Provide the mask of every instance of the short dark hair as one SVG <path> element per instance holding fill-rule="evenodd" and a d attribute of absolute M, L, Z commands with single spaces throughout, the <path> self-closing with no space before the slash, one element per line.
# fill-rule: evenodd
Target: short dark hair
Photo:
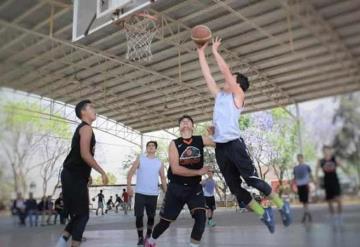
<path fill-rule="evenodd" d="M 87 99 L 88 100 L 83 100 L 78 103 L 75 107 L 75 111 L 76 115 L 80 120 L 81 118 L 81 112 L 87 105 L 92 103 L 91 101 Z"/>
<path fill-rule="evenodd" d="M 304 158 L 303 154 L 300 153 L 296 155 L 298 156 L 296 157 L 301 158 L 299 157 Z"/>
<path fill-rule="evenodd" d="M 323 148 L 323 150 L 328 149 L 332 149 L 332 146 L 328 145 L 324 145 Z"/>
<path fill-rule="evenodd" d="M 104 192 L 102 191 L 104 190 L 100 190 L 100 193 Z"/>
<path fill-rule="evenodd" d="M 148 141 L 146 145 L 146 147 L 150 144 L 154 144 L 157 150 L 158 146 L 158 143 L 155 141 Z"/>
<path fill-rule="evenodd" d="M 192 123 L 193 125 L 194 123 L 194 122 L 191 116 L 187 115 L 185 115 L 181 116 L 178 120 L 179 125 L 180 123 L 183 119 L 189 119 Z"/>
<path fill-rule="evenodd" d="M 234 73 L 235 76 L 236 74 L 236 81 L 240 86 L 245 93 L 248 89 L 250 85 L 249 82 L 248 78 L 244 75 L 238 72 Z"/>

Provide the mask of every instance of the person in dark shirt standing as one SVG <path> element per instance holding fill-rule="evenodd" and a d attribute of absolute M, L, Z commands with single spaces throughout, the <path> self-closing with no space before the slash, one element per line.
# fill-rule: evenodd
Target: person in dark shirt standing
<path fill-rule="evenodd" d="M 72 139 L 71 149 L 63 164 L 63 169 L 61 175 L 61 180 L 65 211 L 70 215 L 70 220 L 65 229 L 56 246 L 59 247 L 66 247 L 70 237 L 72 237 L 72 241 L 71 246 L 74 247 L 80 246 L 82 236 L 89 218 L 89 197 L 88 186 L 91 170 L 93 168 L 102 175 L 103 184 L 108 184 L 108 178 L 105 172 L 96 161 L 94 158 L 96 140 L 91 126 L 92 122 L 96 120 L 96 115 L 95 110 L 90 100 L 83 100 L 76 105 L 75 110 L 76 116 L 82 121 L 76 129 Z"/>
<path fill-rule="evenodd" d="M 340 162 L 333 153 L 333 150 L 331 146 L 323 146 L 323 153 L 324 157 L 318 161 L 316 169 L 316 175 L 317 183 L 318 185 L 319 172 L 320 168 L 323 172 L 324 176 L 324 184 L 326 199 L 328 203 L 330 213 L 332 218 L 331 219 L 333 225 L 342 225 L 342 208 L 341 191 L 340 184 L 337 172 L 337 168 L 339 167 L 346 171 Z M 337 203 L 337 210 L 336 213 L 334 208 L 333 203 Z"/>
<path fill-rule="evenodd" d="M 103 190 L 100 190 L 100 192 L 97 196 L 98 200 L 98 205 L 96 211 L 96 215 L 98 215 L 98 212 L 100 208 L 101 210 L 101 214 L 104 215 L 104 202 L 105 198 L 103 192 Z"/>

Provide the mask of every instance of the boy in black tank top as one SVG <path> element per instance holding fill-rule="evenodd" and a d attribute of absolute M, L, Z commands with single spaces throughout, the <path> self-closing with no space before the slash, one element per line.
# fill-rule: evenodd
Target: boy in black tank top
<path fill-rule="evenodd" d="M 316 169 L 316 174 L 317 184 L 319 184 L 318 180 L 319 176 L 319 170 L 322 169 L 324 176 L 324 186 L 326 197 L 327 203 L 328 201 L 329 211 L 331 215 L 333 224 L 338 225 L 342 223 L 342 209 L 341 190 L 339 181 L 337 173 L 337 168 L 339 167 L 345 170 L 344 168 L 337 158 L 333 154 L 333 149 L 329 146 L 323 146 L 323 152 L 324 158 L 319 160 Z M 337 210 L 336 212 L 332 203 L 337 203 Z"/>
<path fill-rule="evenodd" d="M 95 146 L 96 140 L 91 125 L 96 118 L 96 114 L 90 100 L 84 100 L 77 104 L 75 108 L 76 116 L 83 121 L 81 123 L 76 129 L 72 139 L 71 149 L 63 164 L 63 170 L 61 174 L 62 192 L 63 193 L 64 207 L 65 212 L 70 215 L 70 222 L 66 225 L 65 229 L 56 246 L 59 247 L 65 247 L 69 238 L 72 237 L 71 247 L 80 246 L 82 236 L 89 218 L 89 200 L 88 185 L 92 167 L 102 175 L 102 180 L 104 184 L 108 184 L 108 179 L 104 171 L 93 158 L 95 150 Z"/>
<path fill-rule="evenodd" d="M 145 247 L 155 247 L 157 238 L 168 228 L 171 222 L 175 221 L 186 203 L 195 222 L 192 230 L 190 246 L 199 246 L 200 241 L 205 228 L 206 218 L 205 200 L 201 184 L 201 176 L 208 172 L 209 167 L 204 167 L 203 160 L 203 150 L 204 146 L 215 146 L 210 137 L 198 136 L 193 136 L 193 119 L 189 116 L 185 115 L 179 119 L 181 137 L 171 142 L 169 148 L 169 162 L 170 166 L 168 172 L 169 183 L 160 213 L 160 221 L 154 228 L 151 238 L 145 241 Z"/>

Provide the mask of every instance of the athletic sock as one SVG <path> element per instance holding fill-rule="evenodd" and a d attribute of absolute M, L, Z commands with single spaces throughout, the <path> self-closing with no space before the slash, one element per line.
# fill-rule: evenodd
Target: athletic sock
<path fill-rule="evenodd" d="M 146 237 L 149 238 L 151 236 L 152 232 L 152 228 L 147 228 L 147 230 Z"/>
<path fill-rule="evenodd" d="M 249 208 L 252 209 L 253 212 L 257 215 L 261 217 L 264 215 L 265 211 L 263 207 L 256 201 L 253 199 L 248 205 Z"/>
<path fill-rule="evenodd" d="M 149 243 L 152 244 L 156 243 L 156 239 L 155 239 L 152 237 L 151 236 L 148 240 Z"/>
<path fill-rule="evenodd" d="M 199 247 L 201 245 L 198 244 L 190 243 L 190 247 Z"/>
<path fill-rule="evenodd" d="M 284 203 L 282 199 L 276 194 L 275 193 L 271 193 L 269 197 L 274 204 L 275 204 L 277 208 L 281 209 L 283 207 Z"/>

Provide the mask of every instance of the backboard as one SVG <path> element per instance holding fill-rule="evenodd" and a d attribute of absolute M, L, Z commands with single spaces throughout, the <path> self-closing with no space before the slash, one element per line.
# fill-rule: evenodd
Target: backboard
<path fill-rule="evenodd" d="M 73 42 L 77 41 L 98 30 L 114 22 L 124 18 L 130 15 L 147 7 L 151 4 L 155 2 L 155 0 L 74 0 L 73 21 L 73 29 L 72 40 Z M 113 15 L 115 11 L 118 15 Z"/>

